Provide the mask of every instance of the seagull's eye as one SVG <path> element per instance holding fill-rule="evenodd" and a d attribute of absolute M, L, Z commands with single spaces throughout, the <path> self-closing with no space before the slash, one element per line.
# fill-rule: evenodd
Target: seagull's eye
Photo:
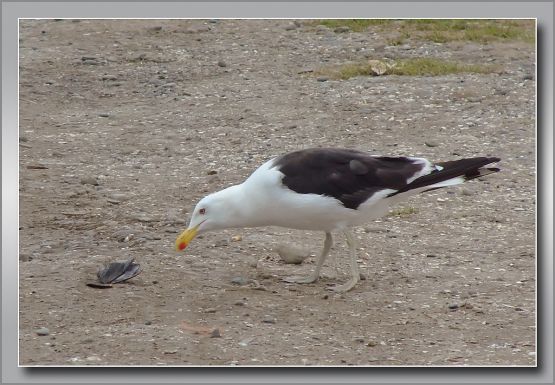
<path fill-rule="evenodd" d="M 201 208 L 199 211 L 199 214 L 204 215 L 206 212 L 205 208 Z"/>

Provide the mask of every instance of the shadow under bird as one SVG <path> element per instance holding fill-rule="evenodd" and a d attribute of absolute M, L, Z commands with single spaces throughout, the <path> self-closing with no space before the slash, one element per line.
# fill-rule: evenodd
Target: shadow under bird
<path fill-rule="evenodd" d="M 329 288 L 334 291 L 343 292 L 352 289 L 360 278 L 357 262 L 355 239 L 351 228 L 386 215 L 390 207 L 416 194 L 440 188 L 459 184 L 469 180 L 499 171 L 496 167 L 485 167 L 501 160 L 496 157 L 477 157 L 434 163 L 424 158 L 379 156 L 356 150 L 335 148 L 311 148 L 288 153 L 269 160 L 257 169 L 242 183 L 211 194 L 200 200 L 194 209 L 188 228 L 176 238 L 176 250 L 183 251 L 197 234 L 223 229 L 274 226 L 305 230 L 319 230 L 325 232 L 324 247 L 317 260 L 315 269 L 309 276 L 303 277 L 296 276 L 284 278 L 285 282 L 300 283 L 312 283 L 319 278 L 321 269 L 333 243 L 331 232 L 344 232 L 350 253 L 351 278 L 347 283 Z"/>

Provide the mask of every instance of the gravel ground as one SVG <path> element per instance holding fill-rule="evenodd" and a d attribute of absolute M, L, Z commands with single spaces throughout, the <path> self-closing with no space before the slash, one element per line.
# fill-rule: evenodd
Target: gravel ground
<path fill-rule="evenodd" d="M 495 42 L 485 45 L 468 42 L 435 43 L 410 40 L 399 46 L 387 46 L 388 34 L 372 28 L 363 33 L 337 33 L 327 28 L 286 20 L 21 20 L 20 25 L 20 335 L 19 361 L 23 365 L 536 365 L 535 184 L 535 46 L 522 42 Z M 332 146 L 362 149 L 378 154 L 423 156 L 438 161 L 483 155 L 502 157 L 501 172 L 467 184 L 414 197 L 393 214 L 356 229 L 363 280 L 349 293 L 333 294 L 325 288 L 348 278 L 348 250 L 341 236 L 331 251 L 340 264 L 337 278 L 332 264 L 324 266 L 325 278 L 308 285 L 284 283 L 282 277 L 311 272 L 323 241 L 323 233 L 274 228 L 232 230 L 202 235 L 182 255 L 173 251 L 175 236 L 186 227 L 190 210 L 201 196 L 242 181 L 262 162 L 282 152 L 313 146 Z M 396 76 L 358 77 L 343 81 L 318 79 L 309 72 L 323 66 L 368 58 L 401 58 L 422 56 L 443 58 L 466 63 L 494 63 L 503 67 L 503 73 L 418 77 Z M 128 282 L 104 290 L 86 286 L 104 263 L 134 257 L 144 271 Z M 301 265 L 284 264 L 275 249 L 296 244 L 310 251 Z"/>

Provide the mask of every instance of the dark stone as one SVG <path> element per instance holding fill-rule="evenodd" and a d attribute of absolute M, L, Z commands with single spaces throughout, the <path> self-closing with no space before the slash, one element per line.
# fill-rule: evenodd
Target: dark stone
<path fill-rule="evenodd" d="M 231 283 L 238 285 L 246 285 L 249 281 L 248 279 L 240 276 L 239 276 L 231 279 Z"/>
<path fill-rule="evenodd" d="M 40 329 L 35 330 L 35 333 L 40 336 L 48 336 L 50 334 L 49 329 L 45 327 L 38 328 Z"/>
<path fill-rule="evenodd" d="M 334 32 L 339 33 L 343 33 L 350 32 L 350 28 L 346 26 L 340 26 L 336 28 L 335 27 Z"/>

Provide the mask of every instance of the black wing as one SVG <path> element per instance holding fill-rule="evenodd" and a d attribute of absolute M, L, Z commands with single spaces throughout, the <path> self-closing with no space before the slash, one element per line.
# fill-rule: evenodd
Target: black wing
<path fill-rule="evenodd" d="M 372 156 L 365 152 L 346 149 L 322 148 L 300 150 L 289 153 L 277 158 L 274 164 L 284 175 L 282 182 L 286 187 L 298 193 L 307 194 L 311 193 L 333 197 L 342 202 L 345 207 L 355 209 L 377 192 L 386 189 L 400 190 L 406 186 L 408 180 L 423 169 L 426 164 L 415 159 L 406 157 L 382 157 Z"/>

